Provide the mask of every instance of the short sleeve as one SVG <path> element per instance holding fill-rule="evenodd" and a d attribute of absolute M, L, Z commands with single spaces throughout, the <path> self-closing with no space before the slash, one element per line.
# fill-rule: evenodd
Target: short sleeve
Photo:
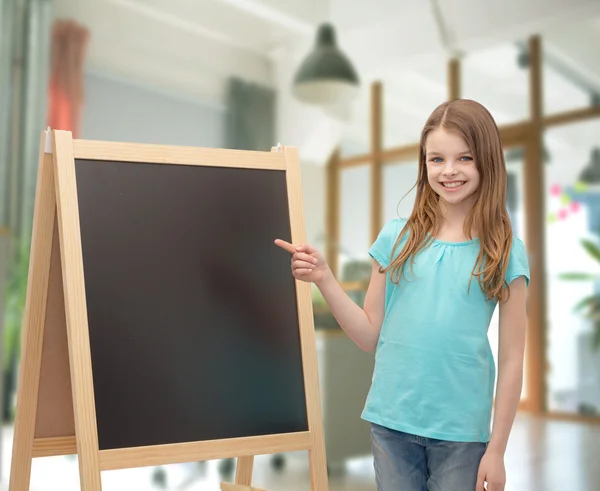
<path fill-rule="evenodd" d="M 527 285 L 529 285 L 530 277 L 530 270 L 528 257 L 525 245 L 519 238 L 513 238 L 513 240 L 506 277 L 506 283 L 509 284 L 515 279 L 521 276 L 525 277 Z"/>
<path fill-rule="evenodd" d="M 398 236 L 401 231 L 403 226 L 406 222 L 406 220 L 394 219 L 384 225 L 368 252 L 370 256 L 374 259 L 385 269 L 390 263 L 392 249 Z"/>

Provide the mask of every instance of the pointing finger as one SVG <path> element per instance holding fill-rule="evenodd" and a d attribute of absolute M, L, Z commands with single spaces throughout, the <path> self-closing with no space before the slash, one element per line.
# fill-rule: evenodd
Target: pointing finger
<path fill-rule="evenodd" d="M 279 239 L 274 240 L 275 244 L 288 252 L 294 254 L 292 253 L 296 252 L 296 247 L 288 242 Z"/>

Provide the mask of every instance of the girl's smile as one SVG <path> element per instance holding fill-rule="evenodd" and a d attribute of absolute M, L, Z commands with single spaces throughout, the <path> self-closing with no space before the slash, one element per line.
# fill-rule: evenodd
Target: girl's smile
<path fill-rule="evenodd" d="M 451 192 L 455 191 L 462 187 L 466 182 L 467 181 L 443 181 L 442 184 L 444 188 Z"/>
<path fill-rule="evenodd" d="M 448 131 L 443 128 L 439 128 L 430 132 L 426 142 L 427 158 L 426 163 L 428 181 L 435 193 L 439 195 L 446 205 L 467 204 L 476 192 L 479 185 L 480 176 L 472 152 L 462 137 L 456 133 Z"/>

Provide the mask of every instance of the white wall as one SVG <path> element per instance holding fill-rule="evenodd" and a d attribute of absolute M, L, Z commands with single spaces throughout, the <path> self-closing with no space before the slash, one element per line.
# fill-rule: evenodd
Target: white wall
<path fill-rule="evenodd" d="M 164 92 L 140 85 L 132 81 L 95 73 L 87 73 L 85 77 L 85 105 L 82 124 L 82 138 L 88 139 L 212 147 L 223 146 L 225 113 L 224 107 L 194 99 L 186 99 L 175 94 Z"/>
<path fill-rule="evenodd" d="M 372 244 L 370 218 L 371 214 L 370 167 L 365 165 L 342 169 L 340 183 L 340 261 L 342 265 L 349 260 L 369 260 L 368 250 Z M 416 190 L 411 190 L 417 179 L 418 167 L 416 162 L 404 162 L 385 165 L 383 169 L 383 224 L 395 218 L 408 218 L 413 208 Z"/>

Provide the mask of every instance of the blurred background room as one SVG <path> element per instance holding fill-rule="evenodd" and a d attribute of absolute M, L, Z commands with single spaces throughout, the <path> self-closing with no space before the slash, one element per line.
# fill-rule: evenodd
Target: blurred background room
<path fill-rule="evenodd" d="M 507 491 L 600 491 L 600 159 L 600 0 L 153 0 L 0 0 L 0 316 L 2 421 L 0 455 L 0 489 L 8 489 L 17 377 L 41 130 L 47 127 L 72 131 L 75 138 L 269 151 L 277 143 L 299 147 L 308 241 L 323 251 L 339 280 L 360 305 L 371 269 L 367 250 L 386 220 L 409 214 L 413 205 L 420 131 L 428 115 L 443 100 L 473 98 L 488 107 L 501 129 L 508 172 L 508 205 L 515 232 L 526 244 L 531 262 L 524 392 L 506 456 Z M 341 332 L 315 288 L 313 303 L 318 346 L 323 416 L 331 491 L 376 490 L 368 425 L 360 417 L 373 370 L 373 354 L 362 352 Z M 103 472 L 103 491 L 217 490 L 219 481 L 234 479 L 235 460 L 224 460 Z M 256 458 L 253 486 L 276 491 L 310 490 L 307 454 L 299 453 Z M 32 491 L 80 490 L 75 456 L 35 458 L 32 469 Z M 498 321 L 496 315 L 488 336 L 496 354 Z"/>

